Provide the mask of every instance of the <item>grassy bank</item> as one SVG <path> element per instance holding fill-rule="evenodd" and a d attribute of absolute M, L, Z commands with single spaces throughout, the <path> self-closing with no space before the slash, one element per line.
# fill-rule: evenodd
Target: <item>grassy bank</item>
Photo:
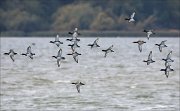
<path fill-rule="evenodd" d="M 147 35 L 143 32 L 141 31 L 137 32 L 139 31 L 80 31 L 81 35 L 80 37 L 143 37 Z M 66 37 L 71 36 L 68 33 L 68 31 L 57 32 L 49 31 L 36 32 L 28 33 L 23 32 L 19 31 L 10 31 L 6 32 L 1 32 L 1 37 L 53 37 L 57 35 L 58 33 L 60 36 L 61 37 Z M 156 34 L 153 36 L 160 37 L 178 37 L 180 36 L 180 32 L 178 31 L 155 31 Z"/>

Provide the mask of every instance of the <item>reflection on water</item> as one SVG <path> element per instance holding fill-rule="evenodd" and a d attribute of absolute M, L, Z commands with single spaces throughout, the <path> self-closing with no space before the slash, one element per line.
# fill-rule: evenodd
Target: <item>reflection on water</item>
<path fill-rule="evenodd" d="M 71 42 L 65 41 L 65 37 L 60 39 L 65 43 L 61 45 L 63 51 L 62 55 L 66 57 L 66 60 L 62 62 L 61 67 L 57 67 L 56 60 L 50 56 L 56 55 L 59 48 L 48 42 L 55 38 L 1 38 L 1 109 L 4 110 L 76 110 L 118 110 L 116 111 L 122 110 L 137 111 L 178 110 L 179 108 L 179 51 L 179 38 L 150 38 L 150 40 L 143 39 L 148 42 L 143 45 L 143 52 L 140 53 L 137 45 L 131 42 L 139 40 L 136 38 L 99 38 L 99 45 L 102 47 L 91 49 L 86 45 L 95 41 L 95 38 L 82 38 L 79 43 L 80 47 L 76 50 L 83 55 L 79 56 L 79 61 L 78 65 L 73 59 L 72 56 L 67 56 L 66 54 L 71 52 L 71 48 L 67 46 Z M 32 49 L 36 54 L 33 61 L 25 56 L 16 55 L 14 64 L 9 57 L 2 54 L 11 48 L 20 54 L 26 51 L 26 48 L 30 45 L 32 45 Z M 159 71 L 164 67 L 164 63 L 161 59 L 166 57 L 166 55 L 172 50 L 173 51 L 172 58 L 176 61 L 170 65 L 175 71 L 170 73 L 169 78 L 165 77 L 164 72 Z M 75 86 L 69 83 L 80 80 L 87 85 L 81 87 L 81 94 L 77 93 Z M 153 52 L 153 58 L 156 62 L 148 66 L 142 61 L 147 59 L 148 54 L 152 50 Z M 163 40 L 167 40 L 167 48 L 164 48 L 162 53 L 160 53 L 158 47 L 153 45 L 162 41 Z M 103 58 L 104 54 L 101 50 L 105 49 L 114 44 L 113 50 L 116 51 L 108 54 L 107 58 Z"/>

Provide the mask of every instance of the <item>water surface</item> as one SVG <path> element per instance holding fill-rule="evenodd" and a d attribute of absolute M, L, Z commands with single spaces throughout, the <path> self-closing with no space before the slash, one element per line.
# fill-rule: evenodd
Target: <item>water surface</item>
<path fill-rule="evenodd" d="M 131 43 L 140 39 L 138 38 L 113 38 L 100 38 L 99 41 L 100 48 L 91 49 L 86 45 L 95 41 L 95 38 L 82 38 L 79 43 L 80 47 L 76 50 L 82 54 L 79 58 L 79 63 L 76 63 L 71 56 L 66 55 L 67 53 L 71 53 L 71 49 L 67 45 L 71 43 L 65 39 L 67 38 L 61 38 L 59 39 L 65 43 L 61 47 L 63 51 L 62 55 L 66 57 L 66 60 L 61 63 L 61 68 L 57 67 L 56 60 L 50 56 L 57 55 L 58 47 L 49 43 L 50 40 L 54 40 L 54 38 L 1 38 L 1 109 L 4 110 L 69 110 L 93 110 L 100 111 L 98 110 L 109 111 L 179 111 L 179 57 L 180 59 L 179 50 L 179 38 L 150 38 L 150 40 L 143 38 L 147 43 L 143 45 L 143 53 L 139 52 L 137 44 Z M 2 54 L 12 48 L 19 54 L 24 53 L 30 44 L 32 47 L 32 51 L 36 53 L 34 59 L 32 60 L 24 56 L 19 55 L 15 56 L 15 63 L 7 56 Z M 169 79 L 159 70 L 165 67 L 164 63 L 161 59 L 166 57 L 166 56 L 172 49 L 172 59 L 176 61 L 170 65 L 176 71 L 170 72 Z M 81 87 L 81 94 L 77 93 L 75 86 L 70 83 L 78 80 L 83 81 L 86 85 Z M 146 60 L 150 51 L 153 51 L 153 58 L 156 62 L 148 66 L 142 61 Z M 159 52 L 158 47 L 153 45 L 162 41 L 167 39 L 166 43 L 168 47 L 163 49 L 163 52 Z M 112 45 L 114 45 L 113 49 L 115 52 L 107 55 L 107 58 L 103 58 L 104 54 L 101 50 L 107 48 Z"/>

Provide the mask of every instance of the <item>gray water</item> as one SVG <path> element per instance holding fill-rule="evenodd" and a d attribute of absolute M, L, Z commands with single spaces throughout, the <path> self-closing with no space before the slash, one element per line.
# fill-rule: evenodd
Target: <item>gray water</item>
<path fill-rule="evenodd" d="M 50 40 L 54 40 L 54 38 L 1 38 L 1 110 L 31 110 L 35 111 L 39 110 L 43 111 L 48 110 L 52 110 L 56 111 L 61 110 L 74 110 L 78 111 L 82 110 L 89 111 L 101 111 L 99 110 L 108 111 L 179 111 L 179 67 L 180 62 L 179 47 L 179 38 L 151 38 L 148 41 L 145 37 L 141 39 L 147 41 L 147 43 L 143 45 L 143 53 L 139 52 L 137 44 L 131 42 L 139 40 L 139 38 L 121 38 L 115 37 L 113 38 L 100 38 L 99 41 L 100 48 L 91 49 L 86 45 L 93 42 L 96 38 L 82 38 L 78 45 L 82 46 L 76 50 L 83 55 L 79 55 L 79 63 L 76 63 L 71 56 L 65 55 L 71 52 L 71 48 L 67 46 L 71 42 L 64 40 L 67 38 L 61 38 L 59 39 L 65 43 L 61 47 L 63 51 L 62 55 L 66 57 L 66 60 L 61 63 L 61 68 L 57 67 L 56 60 L 50 56 L 57 55 L 58 47 L 49 43 Z M 20 54 L 26 51 L 26 49 L 30 44 L 32 47 L 32 51 L 36 53 L 36 54 L 33 60 L 24 56 L 18 55 L 15 56 L 15 63 L 7 56 L 3 55 L 4 52 L 8 52 L 11 48 Z M 161 59 L 166 57 L 166 56 L 172 49 L 172 59 L 176 61 L 170 65 L 176 71 L 170 72 L 169 79 L 159 70 L 165 68 L 164 63 Z M 153 58 L 156 62 L 149 65 L 148 66 L 142 61 L 147 59 L 148 55 L 151 50 L 153 51 Z M 159 43 L 163 40 L 167 40 L 166 44 L 168 47 L 163 49 L 163 52 L 159 52 L 158 47 L 153 44 Z M 76 87 L 70 82 L 75 82 L 79 80 L 87 85 L 81 86 L 81 93 L 77 93 Z M 107 48 L 113 44 L 115 53 L 109 53 L 105 59 L 104 54 L 101 50 Z M 35 46 L 31 44 L 35 42 Z"/>

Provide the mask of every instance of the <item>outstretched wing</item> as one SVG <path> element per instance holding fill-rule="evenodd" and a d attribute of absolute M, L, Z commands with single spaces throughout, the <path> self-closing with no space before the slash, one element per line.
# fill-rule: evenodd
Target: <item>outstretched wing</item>
<path fill-rule="evenodd" d="M 135 12 L 133 12 L 130 18 L 133 19 L 135 15 Z"/>
<path fill-rule="evenodd" d="M 80 85 L 86 85 L 84 83 L 80 82 Z"/>

